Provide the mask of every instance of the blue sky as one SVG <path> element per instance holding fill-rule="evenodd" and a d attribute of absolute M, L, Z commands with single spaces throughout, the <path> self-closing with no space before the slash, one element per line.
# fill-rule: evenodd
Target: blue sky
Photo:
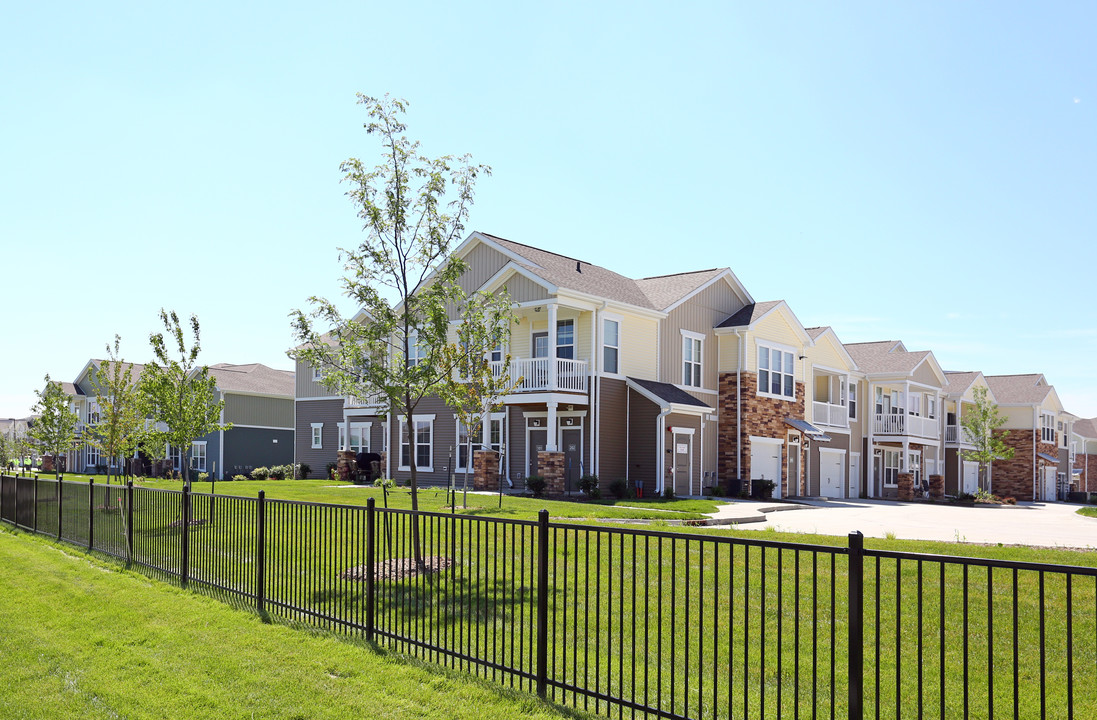
<path fill-rule="evenodd" d="M 932 349 L 945 369 L 1045 373 L 1072 413 L 1097 416 L 1097 321 L 1094 303 L 1097 166 L 1096 7 L 1090 3 L 675 3 L 475 3 L 184 4 L 105 2 L 12 6 L 0 27 L 0 266 L 4 355 L 0 377 L 0 417 L 26 415 L 45 373 L 68 381 L 119 332 L 125 358 L 145 362 L 161 306 L 201 318 L 204 362 L 258 362 L 290 369 L 288 312 L 313 295 L 337 296 L 338 248 L 357 244 L 360 226 L 340 184 L 339 162 L 352 155 L 373 163 L 379 154 L 353 94 L 394 94 L 410 101 L 409 128 L 428 154 L 468 152 L 495 171 L 480 183 L 469 227 L 549 249 L 637 277 L 729 265 L 758 300 L 785 298 L 806 325 L 831 324 L 845 342 L 902 338 L 910 349 Z"/>

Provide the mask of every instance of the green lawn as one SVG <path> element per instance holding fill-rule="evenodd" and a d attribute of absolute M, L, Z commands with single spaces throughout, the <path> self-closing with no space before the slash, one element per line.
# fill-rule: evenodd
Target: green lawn
<path fill-rule="evenodd" d="M 532 698 L 431 666 L 401 660 L 376 649 L 324 634 L 264 623 L 255 614 L 127 572 L 103 572 L 110 567 L 82 553 L 4 529 L 0 531 L 0 631 L 0 718 L 33 720 L 84 718 L 248 718 L 281 719 L 373 717 L 396 718 L 532 718 L 575 717 Z"/>
<path fill-rule="evenodd" d="M 1089 517 L 1093 517 L 1097 518 L 1097 507 L 1083 507 L 1076 510 L 1077 514 Z"/>

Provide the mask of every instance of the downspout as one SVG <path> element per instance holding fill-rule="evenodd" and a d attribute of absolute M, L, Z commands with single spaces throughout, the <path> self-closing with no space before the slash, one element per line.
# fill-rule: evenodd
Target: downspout
<path fill-rule="evenodd" d="M 1033 500 L 1035 501 L 1037 497 L 1038 484 L 1039 480 L 1039 466 L 1037 452 L 1037 446 L 1036 435 L 1038 426 L 1037 423 L 1038 416 L 1037 407 L 1033 405 L 1033 432 L 1032 436 L 1033 456 Z"/>
<path fill-rule="evenodd" d="M 506 452 L 501 459 L 505 465 L 505 479 L 509 488 L 513 488 L 514 484 L 509 472 L 510 442 L 509 444 L 510 426 L 510 412 L 511 408 L 508 404 L 505 408 L 504 426 L 502 436 Z"/>
<path fill-rule="evenodd" d="M 743 346 L 744 342 L 743 334 L 738 330 L 734 330 L 737 340 L 737 351 L 736 388 L 736 431 L 737 435 L 736 474 L 737 479 L 742 482 L 742 439 L 741 416 L 741 375 L 744 352 Z"/>
<path fill-rule="evenodd" d="M 672 410 L 668 407 L 657 416 L 657 432 L 658 434 L 656 447 L 658 456 L 656 485 L 657 493 L 661 494 L 665 489 L 664 485 L 665 473 L 665 420 Z"/>

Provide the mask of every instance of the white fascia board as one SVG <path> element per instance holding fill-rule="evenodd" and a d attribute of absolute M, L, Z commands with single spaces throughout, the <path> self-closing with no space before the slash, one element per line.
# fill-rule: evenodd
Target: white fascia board
<path fill-rule="evenodd" d="M 278 394 L 247 391 L 223 390 L 219 387 L 217 388 L 223 395 L 235 395 L 255 397 L 262 397 L 266 398 L 290 400 L 294 398 L 294 396 L 290 394 Z"/>
<path fill-rule="evenodd" d="M 95 359 L 89 359 L 81 371 L 77 374 L 76 378 L 73 383 L 74 385 L 78 385 L 80 382 L 92 367 L 97 367 L 97 363 Z"/>
<path fill-rule="evenodd" d="M 534 392 L 532 393 L 514 393 L 503 397 L 503 403 L 507 405 L 538 404 L 553 402 L 564 404 L 589 406 L 590 400 L 588 394 L 573 394 L 558 392 Z"/>
<path fill-rule="evenodd" d="M 746 304 L 750 304 L 754 302 L 753 298 L 731 270 L 725 267 L 721 272 L 672 304 L 663 309 L 663 312 L 668 313 L 709 287 L 718 282 L 723 281 L 727 282 L 737 296 Z"/>
<path fill-rule="evenodd" d="M 506 264 L 490 278 L 478 288 L 485 292 L 492 292 L 505 285 L 508 278 L 515 274 L 521 275 L 545 289 L 549 294 L 554 295 L 558 292 L 558 288 L 550 282 L 512 261 Z"/>
<path fill-rule="evenodd" d="M 664 319 L 668 313 L 622 302 L 570 289 L 563 289 L 560 295 L 566 295 L 580 301 L 585 301 L 600 308 L 603 303 L 615 310 L 656 319 Z"/>
<path fill-rule="evenodd" d="M 934 355 L 932 351 L 928 351 L 927 355 L 910 371 L 912 374 L 920 367 L 928 361 L 931 361 L 931 368 L 936 376 L 940 379 L 942 386 L 947 383 L 947 379 L 943 370 Z"/>
<path fill-rule="evenodd" d="M 832 339 L 840 354 L 849 366 L 851 370 L 859 370 L 858 366 L 841 341 L 832 327 L 828 326 L 824 332 L 819 335 L 813 342 L 813 346 L 818 345 L 818 340 L 829 335 Z"/>
<path fill-rule="evenodd" d="M 688 405 L 677 403 L 669 403 L 637 383 L 635 383 L 630 380 L 626 380 L 627 387 L 634 390 L 654 404 L 664 410 L 669 410 L 675 413 L 704 415 L 702 414 L 715 412 L 715 408 L 706 406 Z"/>
<path fill-rule="evenodd" d="M 491 238 L 479 231 L 473 231 L 466 240 L 453 251 L 452 255 L 459 257 L 463 257 L 474 248 L 476 244 L 485 244 L 500 253 L 514 261 L 536 267 L 541 267 L 537 263 L 514 252 L 506 248 Z"/>

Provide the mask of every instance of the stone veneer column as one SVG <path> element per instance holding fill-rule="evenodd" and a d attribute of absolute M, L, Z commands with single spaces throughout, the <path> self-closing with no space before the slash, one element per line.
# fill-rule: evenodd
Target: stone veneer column
<path fill-rule="evenodd" d="M 338 451 L 337 460 L 337 473 L 340 480 L 351 481 L 355 479 L 356 467 L 355 456 L 355 452 L 351 450 L 345 450 L 343 451 Z"/>
<path fill-rule="evenodd" d="M 473 464 L 473 485 L 475 490 L 488 490 L 493 491 L 498 489 L 498 471 L 499 463 L 498 454 L 492 450 L 478 450 L 473 453 L 474 457 Z"/>
<path fill-rule="evenodd" d="M 932 499 L 943 499 L 945 492 L 944 476 L 935 474 L 928 476 L 929 484 L 929 494 Z"/>
<path fill-rule="evenodd" d="M 911 501 L 914 499 L 913 486 L 913 473 L 899 473 L 897 477 L 897 492 L 899 501 Z"/>
<path fill-rule="evenodd" d="M 537 464 L 538 474 L 546 480 L 545 493 L 549 495 L 563 495 L 565 490 L 564 453 L 546 450 L 537 452 Z"/>

